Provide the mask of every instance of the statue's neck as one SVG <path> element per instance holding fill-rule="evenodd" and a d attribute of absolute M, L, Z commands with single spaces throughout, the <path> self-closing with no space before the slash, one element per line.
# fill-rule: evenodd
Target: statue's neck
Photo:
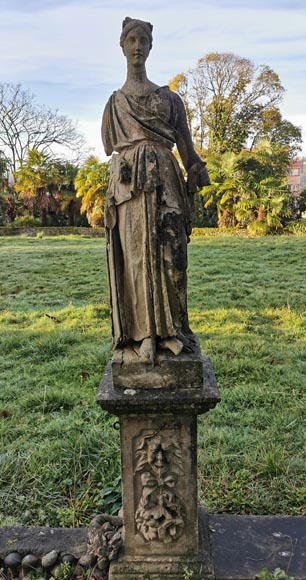
<path fill-rule="evenodd" d="M 122 88 L 126 93 L 133 95 L 146 95 L 150 93 L 154 89 L 158 87 L 149 80 L 147 76 L 145 67 L 136 67 L 128 66 L 126 80 Z"/>
<path fill-rule="evenodd" d="M 144 83 L 148 82 L 148 80 L 145 67 L 139 67 L 129 66 L 128 64 L 127 72 L 126 83 Z"/>

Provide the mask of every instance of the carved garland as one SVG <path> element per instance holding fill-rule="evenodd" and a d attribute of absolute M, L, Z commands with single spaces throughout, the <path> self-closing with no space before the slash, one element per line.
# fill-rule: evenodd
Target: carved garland
<path fill-rule="evenodd" d="M 176 492 L 179 476 L 183 474 L 182 452 L 180 447 L 178 433 L 173 430 L 168 430 L 163 433 L 159 431 L 152 432 L 146 431 L 138 440 L 135 453 L 135 473 L 141 472 L 140 477 L 141 495 L 135 515 L 137 529 L 147 541 L 159 541 L 165 543 L 170 543 L 177 540 L 182 534 L 185 524 L 185 512 L 184 507 Z"/>

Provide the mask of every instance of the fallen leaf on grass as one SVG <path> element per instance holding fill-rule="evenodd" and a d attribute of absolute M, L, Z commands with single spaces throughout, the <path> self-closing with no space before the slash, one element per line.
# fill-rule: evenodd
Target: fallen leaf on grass
<path fill-rule="evenodd" d="M 7 418 L 9 416 L 9 412 L 6 410 L 1 410 L 0 413 L 0 418 Z"/>

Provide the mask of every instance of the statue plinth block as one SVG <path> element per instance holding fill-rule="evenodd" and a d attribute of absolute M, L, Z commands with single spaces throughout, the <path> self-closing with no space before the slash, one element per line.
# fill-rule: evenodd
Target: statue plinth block
<path fill-rule="evenodd" d="M 190 354 L 182 353 L 175 357 L 168 351 L 157 353 L 154 366 L 145 363 L 141 363 L 139 356 L 136 351 L 130 348 L 116 350 L 111 363 L 112 371 L 112 381 L 114 387 L 126 388 L 183 389 L 191 389 L 198 388 L 203 383 L 203 362 L 205 366 L 205 359 L 201 357 L 200 352 Z M 206 364 L 206 375 L 208 371 L 208 367 Z"/>
<path fill-rule="evenodd" d="M 220 399 L 210 359 L 199 354 L 171 356 L 166 354 L 158 354 L 158 364 L 152 368 L 148 365 L 137 363 L 130 359 L 121 365 L 116 358 L 108 364 L 97 395 L 99 406 L 120 417 L 124 536 L 124 548 L 119 560 L 110 566 L 110 579 L 122 580 L 143 579 L 145 573 L 152 574 L 162 580 L 182 580 L 184 568 L 193 571 L 193 580 L 210 577 L 208 561 L 203 557 L 203 545 L 199 549 L 197 503 L 197 415 L 205 413 L 216 405 Z M 163 381 L 164 371 L 166 376 L 166 387 Z M 187 387 L 190 376 L 192 387 Z M 133 379 L 138 384 L 133 389 Z"/>
<path fill-rule="evenodd" d="M 189 413 L 196 415 L 204 413 L 215 407 L 220 399 L 219 393 L 210 358 L 198 355 L 181 354 L 176 357 L 167 353 L 162 353 L 157 356 L 157 363 L 154 367 L 140 362 L 136 363 L 133 359 L 126 363 L 121 363 L 118 357 L 109 362 L 102 378 L 97 396 L 97 403 L 104 409 L 116 415 L 131 414 L 164 413 L 168 412 L 176 414 Z"/>

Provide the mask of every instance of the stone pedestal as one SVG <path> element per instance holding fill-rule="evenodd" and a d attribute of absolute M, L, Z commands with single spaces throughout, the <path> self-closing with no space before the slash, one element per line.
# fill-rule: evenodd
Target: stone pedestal
<path fill-rule="evenodd" d="M 199 545 L 197 505 L 197 415 L 206 412 L 218 403 L 219 395 L 210 360 L 197 353 L 190 355 L 182 354 L 176 357 L 169 353 L 159 354 L 154 367 L 139 363 L 136 354 L 122 352 L 109 363 L 103 376 L 96 401 L 105 409 L 119 417 L 121 438 L 122 481 L 124 534 L 124 549 L 118 561 L 110 565 L 110 580 L 143 580 L 146 576 L 152 580 L 183 580 L 185 568 L 193 572 L 192 580 L 199 580 L 212 576 L 208 546 Z"/>

